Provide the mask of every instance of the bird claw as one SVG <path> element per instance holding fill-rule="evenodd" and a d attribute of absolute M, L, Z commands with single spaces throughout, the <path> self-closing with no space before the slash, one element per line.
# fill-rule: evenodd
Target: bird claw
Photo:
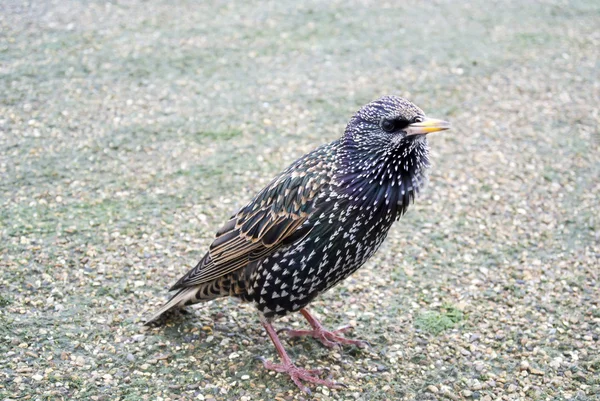
<path fill-rule="evenodd" d="M 320 341 L 325 346 L 329 348 L 337 348 L 341 349 L 343 345 L 353 345 L 361 348 L 365 348 L 370 345 L 367 341 L 348 339 L 340 335 L 338 335 L 354 328 L 348 325 L 333 331 L 329 331 L 319 327 L 312 330 L 294 330 L 287 328 L 282 329 L 278 332 L 285 332 L 288 337 L 293 337 L 310 336 Z"/>
<path fill-rule="evenodd" d="M 347 325 L 340 327 L 332 332 L 334 333 L 345 333 L 345 332 L 354 330 L 354 326 L 352 325 Z"/>
<path fill-rule="evenodd" d="M 279 335 L 283 332 L 287 332 L 286 333 L 292 330 L 290 327 L 283 327 L 285 328 L 281 328 L 275 332 Z"/>
<path fill-rule="evenodd" d="M 356 346 L 359 348 L 363 349 L 368 347 L 372 347 L 372 346 L 368 341 L 364 340 L 353 340 L 344 338 L 345 341 L 348 341 L 348 344 L 351 344 Z M 332 332 L 336 337 L 343 338 L 343 337 L 337 335 L 340 334 L 345 333 L 348 331 L 352 331 L 355 327 L 351 325 L 348 325 L 340 327 Z M 346 342 L 342 341 L 340 342 L 344 343 Z"/>
<path fill-rule="evenodd" d="M 329 369 L 318 368 L 314 369 L 308 369 L 300 368 L 291 363 L 276 364 L 269 361 L 262 357 L 254 357 L 263 362 L 263 366 L 268 370 L 272 370 L 276 372 L 287 374 L 289 376 L 299 389 L 310 395 L 311 391 L 303 382 L 313 383 L 313 384 L 326 386 L 330 388 L 347 388 L 346 385 L 317 377 L 325 371 L 329 371 Z"/>
<path fill-rule="evenodd" d="M 308 369 L 306 370 L 312 374 L 320 375 L 319 376 L 324 374 L 324 372 L 330 372 L 330 369 L 328 368 L 314 368 L 312 369 Z"/>

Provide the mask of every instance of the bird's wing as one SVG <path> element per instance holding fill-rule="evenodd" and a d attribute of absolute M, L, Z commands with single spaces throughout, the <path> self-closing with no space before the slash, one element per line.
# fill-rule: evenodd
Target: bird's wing
<path fill-rule="evenodd" d="M 210 281 L 244 267 L 250 262 L 267 256 L 283 245 L 304 237 L 312 227 L 301 227 L 308 217 L 318 207 L 321 190 L 330 183 L 333 165 L 330 154 L 320 148 L 295 162 L 255 196 L 253 200 L 234 215 L 218 232 L 205 257 L 173 286 L 170 290 L 193 286 Z"/>

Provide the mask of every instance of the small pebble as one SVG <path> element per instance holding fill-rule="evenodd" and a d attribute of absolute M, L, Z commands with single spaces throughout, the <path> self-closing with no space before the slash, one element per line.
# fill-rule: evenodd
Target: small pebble
<path fill-rule="evenodd" d="M 430 386 L 427 386 L 427 390 L 432 393 L 435 394 L 436 394 L 440 391 L 439 390 L 436 386 L 432 385 L 428 385 Z"/>

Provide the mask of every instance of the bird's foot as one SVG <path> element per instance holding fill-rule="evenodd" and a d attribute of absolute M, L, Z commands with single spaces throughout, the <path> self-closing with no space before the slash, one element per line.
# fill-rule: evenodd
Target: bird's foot
<path fill-rule="evenodd" d="M 333 331 L 326 330 L 320 324 L 312 330 L 295 330 L 287 328 L 282 329 L 278 332 L 285 332 L 288 337 L 293 337 L 310 336 L 320 341 L 325 346 L 329 348 L 340 347 L 343 345 L 353 345 L 363 349 L 370 345 L 369 343 L 363 340 L 355 340 L 346 338 L 339 334 L 342 334 L 354 328 L 349 325 L 345 326 Z"/>
<path fill-rule="evenodd" d="M 340 383 L 337 383 L 330 380 L 322 379 L 317 376 L 322 374 L 324 370 L 322 369 L 305 369 L 297 367 L 292 362 L 279 364 L 268 361 L 260 356 L 258 359 L 262 361 L 265 368 L 274 371 L 287 374 L 297 386 L 301 390 L 311 395 L 310 389 L 302 382 L 314 383 L 313 384 L 326 386 L 330 388 L 342 388 L 347 386 Z"/>

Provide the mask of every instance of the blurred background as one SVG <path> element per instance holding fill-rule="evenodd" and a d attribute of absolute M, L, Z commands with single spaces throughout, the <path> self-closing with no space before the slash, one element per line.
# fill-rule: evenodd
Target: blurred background
<path fill-rule="evenodd" d="M 243 1 L 1 1 L 0 8 L 0 312 L 0 399 L 185 400 L 290 400 L 294 399 L 377 400 L 497 399 L 590 400 L 600 397 L 599 222 L 600 4 L 596 1 L 306 1 L 249 2 Z M 141 317 L 163 302 L 167 288 L 202 256 L 217 227 L 290 162 L 321 144 L 338 138 L 354 110 L 386 93 L 408 97 L 430 116 L 451 121 L 454 130 L 431 135 L 432 165 L 429 185 L 372 261 L 312 307 L 330 328 L 348 322 L 356 326 L 354 335 L 373 344 L 368 350 L 329 351 L 310 340 L 294 340 L 285 345 L 299 365 L 330 367 L 331 378 L 349 386 L 341 390 L 317 388 L 311 398 L 299 393 L 288 378 L 267 373 L 252 356 L 277 358 L 251 307 L 226 300 L 209 303 L 164 329 L 142 329 Z M 303 326 L 298 316 L 285 317 L 278 326 Z"/>

